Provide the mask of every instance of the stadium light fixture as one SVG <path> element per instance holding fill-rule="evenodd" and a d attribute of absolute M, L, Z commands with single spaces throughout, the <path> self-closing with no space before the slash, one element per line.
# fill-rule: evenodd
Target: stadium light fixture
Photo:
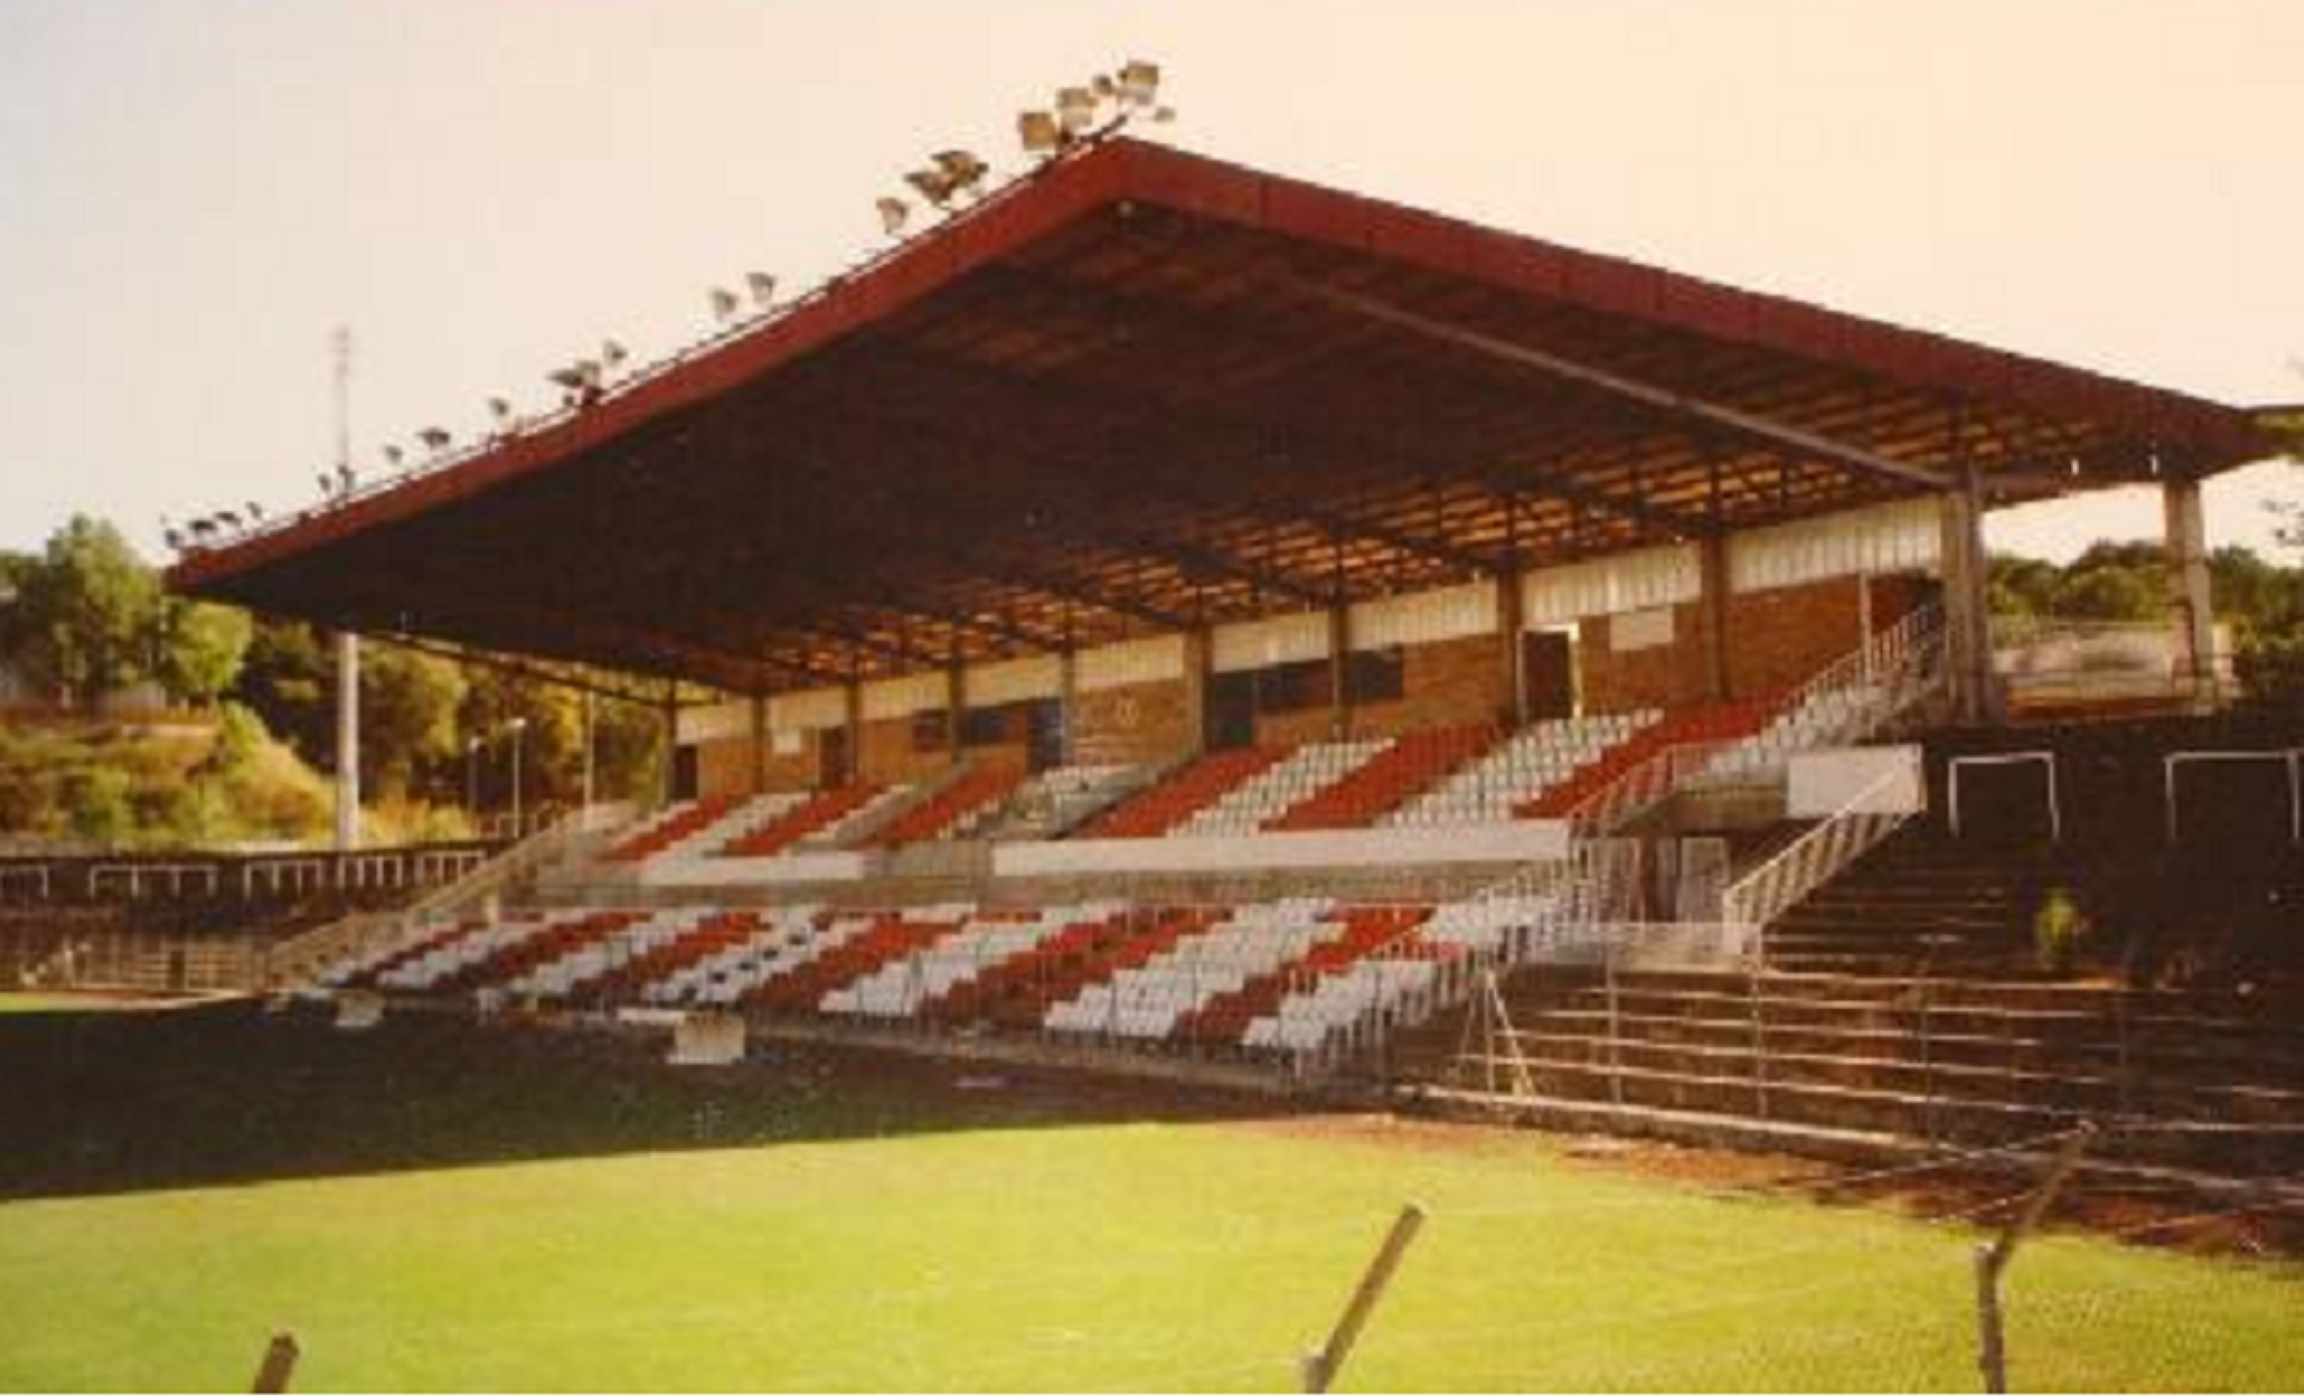
<path fill-rule="evenodd" d="M 1054 156 L 1066 145 L 1065 133 L 1054 115 L 1044 110 L 1032 110 L 1021 113 L 1018 118 L 1019 139 L 1026 153 L 1031 155 Z"/>
<path fill-rule="evenodd" d="M 435 426 L 424 428 L 418 432 L 417 437 L 427 450 L 436 454 L 446 450 L 452 443 L 453 437 L 446 429 Z"/>
<path fill-rule="evenodd" d="M 266 517 L 266 512 L 259 502 L 249 501 L 244 504 L 245 515 L 251 525 L 260 524 Z"/>
<path fill-rule="evenodd" d="M 1055 104 L 1057 120 L 1065 135 L 1077 139 L 1093 125 L 1097 102 L 1093 91 L 1083 87 L 1065 87 L 1056 94 Z"/>
<path fill-rule="evenodd" d="M 602 342 L 600 359 L 606 370 L 611 373 L 617 370 L 629 360 L 630 356 L 626 347 L 612 337 Z"/>
<path fill-rule="evenodd" d="M 488 401 L 488 407 L 492 417 L 499 425 L 508 424 L 512 417 L 513 408 L 508 400 L 500 396 L 492 396 Z"/>
<path fill-rule="evenodd" d="M 922 169 L 905 174 L 904 180 L 930 204 L 938 208 L 946 207 L 956 192 L 954 184 L 946 174 L 936 169 Z"/>
<path fill-rule="evenodd" d="M 357 484 L 357 477 L 352 467 L 348 463 L 339 465 L 335 474 L 340 494 L 347 497 L 353 494 Z"/>
<path fill-rule="evenodd" d="M 950 196 L 972 194 L 991 172 L 988 164 L 974 153 L 965 149 L 949 149 L 936 153 L 932 158 L 947 187 Z"/>
<path fill-rule="evenodd" d="M 772 275 L 756 271 L 745 273 L 747 289 L 756 308 L 766 310 L 772 305 L 777 281 Z"/>
<path fill-rule="evenodd" d="M 403 462 L 405 455 L 404 449 L 396 444 L 387 444 L 382 449 L 383 455 L 389 465 L 394 468 L 398 468 Z"/>
<path fill-rule="evenodd" d="M 735 316 L 740 304 L 735 294 L 723 288 L 713 286 L 708 293 L 710 306 L 716 319 L 724 323 L 730 320 Z"/>
<path fill-rule="evenodd" d="M 908 222 L 910 209 L 904 200 L 892 197 L 883 197 L 876 201 L 876 207 L 884 233 L 890 237 L 900 236 Z"/>
<path fill-rule="evenodd" d="M 1131 107 L 1142 108 L 1151 106 L 1156 98 L 1162 72 L 1157 64 L 1143 60 L 1131 60 L 1120 68 L 1117 83 L 1119 99 Z"/>

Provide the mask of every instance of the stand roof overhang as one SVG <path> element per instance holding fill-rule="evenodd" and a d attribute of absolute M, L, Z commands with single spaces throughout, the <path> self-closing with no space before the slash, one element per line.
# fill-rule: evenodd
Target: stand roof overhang
<path fill-rule="evenodd" d="M 1060 160 L 799 301 L 615 387 L 598 405 L 535 422 L 456 459 L 183 558 L 169 576 L 179 591 L 328 625 L 592 664 L 757 693 L 1329 604 L 1958 487 L 1972 473 L 1999 500 L 2211 473 L 2271 454 L 2265 430 L 2243 410 L 1519 236 L 1119 138 Z"/>

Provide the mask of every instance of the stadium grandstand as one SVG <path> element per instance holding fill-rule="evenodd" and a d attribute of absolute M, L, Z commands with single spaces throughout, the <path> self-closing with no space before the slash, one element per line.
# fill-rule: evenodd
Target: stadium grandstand
<path fill-rule="evenodd" d="M 2304 1079 L 2291 963 L 2263 951 L 2249 921 L 2300 890 L 2297 725 L 2238 713 L 2208 590 L 2201 482 L 2275 450 L 2250 411 L 1543 242 L 1122 137 L 1084 143 L 813 292 L 481 445 L 181 557 L 174 589 L 344 631 L 648 677 L 678 744 L 658 811 L 576 814 L 407 910 L 332 923 L 283 963 L 350 1007 L 510 1010 L 679 1024 L 684 1053 L 723 1056 L 749 1032 L 1298 1085 L 1389 1083 L 1429 1103 L 1556 1123 L 1849 1154 L 1910 1138 L 2002 1140 L 2089 1118 L 2132 1125 L 2125 1153 L 2218 1172 L 2304 1164 Z M 2135 485 L 2163 494 L 2175 615 L 2119 638 L 2005 634 L 1989 614 L 1981 522 L 1993 507 Z"/>

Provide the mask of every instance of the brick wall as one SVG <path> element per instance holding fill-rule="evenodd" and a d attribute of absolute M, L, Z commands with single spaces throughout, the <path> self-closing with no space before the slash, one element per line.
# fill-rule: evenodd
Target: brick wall
<path fill-rule="evenodd" d="M 1495 636 L 1479 635 L 1404 648 L 1404 696 L 1397 701 L 1363 702 L 1354 706 L 1351 731 L 1357 737 L 1395 736 L 1413 729 L 1496 722 L 1509 707 L 1509 680 L 1503 670 L 1502 646 Z"/>
<path fill-rule="evenodd" d="M 914 717 L 899 717 L 864 721 L 860 727 L 859 776 L 863 781 L 884 784 L 925 782 L 945 772 L 951 766 L 951 757 L 943 743 L 924 750 L 914 747 Z"/>
<path fill-rule="evenodd" d="M 1072 720 L 1073 745 L 1077 761 L 1086 764 L 1125 764 L 1166 762 L 1189 751 L 1195 726 L 1190 710 L 1188 683 L 1183 678 L 1078 692 Z"/>
<path fill-rule="evenodd" d="M 1666 644 L 1619 652 L 1614 645 L 1617 617 L 1586 618 L 1579 629 L 1577 659 L 1582 686 L 1581 703 L 1588 713 L 1611 713 L 1640 708 L 1668 708 L 1696 703 L 1704 698 L 1706 684 L 1700 612 L 1696 603 L 1674 605 L 1672 639 Z"/>

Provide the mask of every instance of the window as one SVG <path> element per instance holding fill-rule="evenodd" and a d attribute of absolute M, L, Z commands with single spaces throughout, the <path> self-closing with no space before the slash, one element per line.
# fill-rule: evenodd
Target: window
<path fill-rule="evenodd" d="M 1000 745 L 1022 741 L 1025 736 L 1025 716 L 1027 707 L 1022 704 L 966 709 L 962 714 L 961 737 L 963 745 L 972 747 Z"/>
<path fill-rule="evenodd" d="M 912 718 L 912 747 L 915 752 L 941 752 L 949 747 L 950 719 L 948 710 L 940 708 L 916 712 Z"/>
<path fill-rule="evenodd" d="M 1403 648 L 1391 647 L 1378 650 L 1354 652 L 1349 655 L 1347 666 L 1347 693 L 1355 703 L 1395 701 L 1405 697 L 1405 662 Z"/>
<path fill-rule="evenodd" d="M 1270 667 L 1256 673 L 1257 709 L 1259 713 L 1278 714 L 1328 707 L 1330 701 L 1329 664 L 1324 660 L 1311 660 Z"/>

